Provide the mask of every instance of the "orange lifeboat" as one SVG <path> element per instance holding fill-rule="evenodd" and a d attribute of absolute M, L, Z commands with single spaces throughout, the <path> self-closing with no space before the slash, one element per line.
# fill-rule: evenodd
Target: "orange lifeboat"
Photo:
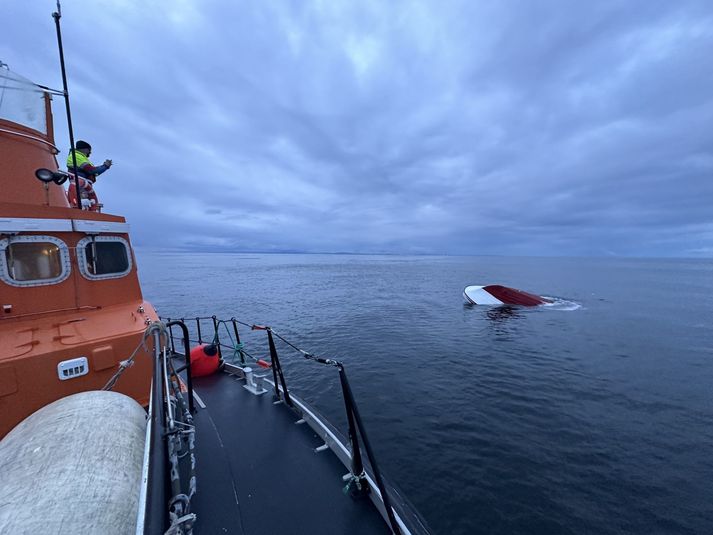
<path fill-rule="evenodd" d="M 44 180 L 43 168 L 48 176 L 59 175 L 53 131 L 49 91 L 1 67 L 0 82 L 14 91 L 7 91 L 0 108 L 0 191 L 0 349 L 0 439 L 26 417 L 55 400 L 82 391 L 101 389 L 117 372 L 120 363 L 139 347 L 133 366 L 125 371 L 114 389 L 131 397 L 143 405 L 147 405 L 151 380 L 151 358 L 140 346 L 146 326 L 159 318 L 152 306 L 143 299 L 126 221 L 123 217 L 99 213 L 97 202 L 90 210 L 71 207 L 60 180 Z"/>

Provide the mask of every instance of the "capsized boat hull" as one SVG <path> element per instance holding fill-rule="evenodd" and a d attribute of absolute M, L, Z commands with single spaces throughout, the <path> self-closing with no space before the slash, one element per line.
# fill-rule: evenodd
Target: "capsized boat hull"
<path fill-rule="evenodd" d="M 551 300 L 543 297 L 516 289 L 499 285 L 495 285 L 477 286 L 466 286 L 463 292 L 463 296 L 468 303 L 474 305 L 508 305 L 531 306 L 537 306 L 552 302 Z"/>

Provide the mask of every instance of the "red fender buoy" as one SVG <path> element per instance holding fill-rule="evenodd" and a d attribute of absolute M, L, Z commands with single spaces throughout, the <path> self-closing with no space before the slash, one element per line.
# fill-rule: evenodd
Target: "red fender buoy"
<path fill-rule="evenodd" d="M 202 344 L 191 349 L 190 355 L 191 369 L 191 376 L 194 377 L 206 376 L 212 374 L 218 369 L 220 362 L 217 347 L 212 344 Z"/>

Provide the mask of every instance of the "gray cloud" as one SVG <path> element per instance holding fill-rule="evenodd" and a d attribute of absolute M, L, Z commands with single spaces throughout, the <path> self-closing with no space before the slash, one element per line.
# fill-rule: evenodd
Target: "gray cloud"
<path fill-rule="evenodd" d="M 531 2 L 220 2 L 216 0 L 201 3 L 104 1 L 66 4 L 63 23 L 77 137 L 91 140 L 98 158 L 113 157 L 117 165 L 101 179 L 98 189 L 110 211 L 126 215 L 134 227 L 133 241 L 141 245 L 216 249 L 491 254 L 713 256 L 713 136 L 710 126 L 713 116 L 713 8 L 707 1 L 608 1 L 574 4 L 565 0 Z M 3 8 L 0 59 L 39 83 L 60 86 L 50 6 L 16 2 Z M 68 146 L 60 104 L 55 103 L 58 146 Z"/>

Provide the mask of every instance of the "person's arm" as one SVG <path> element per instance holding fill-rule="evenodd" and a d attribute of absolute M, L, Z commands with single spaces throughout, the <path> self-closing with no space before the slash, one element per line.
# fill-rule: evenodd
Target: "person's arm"
<path fill-rule="evenodd" d="M 111 160 L 106 160 L 103 164 L 98 166 L 94 166 L 89 163 L 86 163 L 80 167 L 82 170 L 89 175 L 97 176 L 103 173 L 111 167 Z"/>

